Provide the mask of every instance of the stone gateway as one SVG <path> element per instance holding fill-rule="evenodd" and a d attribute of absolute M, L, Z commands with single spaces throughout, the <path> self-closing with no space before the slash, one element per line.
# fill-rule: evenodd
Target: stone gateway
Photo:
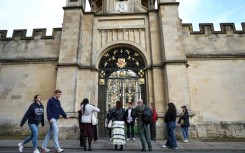
<path fill-rule="evenodd" d="M 245 33 L 245 23 L 242 23 L 242 30 L 237 31 L 233 23 L 224 23 L 220 24 L 221 31 L 215 31 L 212 24 L 200 24 L 200 31 L 193 31 L 191 24 L 184 24 L 179 17 L 178 9 L 179 3 L 174 0 L 89 0 L 92 12 L 85 12 L 85 0 L 68 0 L 64 9 L 63 24 L 61 28 L 54 28 L 51 36 L 46 36 L 46 29 L 34 29 L 31 37 L 26 37 L 26 30 L 14 30 L 12 37 L 6 37 L 8 31 L 0 29 L 0 135 L 26 135 L 28 127 L 24 130 L 19 128 L 20 121 L 35 94 L 39 94 L 43 97 L 42 101 L 45 107 L 48 99 L 52 96 L 55 89 L 60 89 L 62 93 L 61 101 L 63 108 L 71 118 L 67 120 L 59 119 L 60 138 L 70 139 L 79 137 L 79 131 L 77 117 L 82 99 L 86 98 L 102 111 L 98 115 L 98 132 L 101 137 L 106 136 L 106 129 L 104 123 L 108 108 L 114 106 L 117 100 L 121 100 L 125 108 L 129 101 L 135 103 L 139 99 L 143 99 L 145 104 L 153 103 L 159 115 L 157 123 L 157 139 L 166 138 L 165 126 L 163 119 L 169 102 L 174 102 L 180 114 L 182 105 L 186 105 L 190 114 L 190 134 L 191 138 L 227 137 L 245 138 Z M 45 128 L 40 128 L 40 134 L 45 135 L 47 128 L 47 120 L 45 115 L 46 124 Z M 180 129 L 177 129 L 177 137 L 181 137 Z"/>

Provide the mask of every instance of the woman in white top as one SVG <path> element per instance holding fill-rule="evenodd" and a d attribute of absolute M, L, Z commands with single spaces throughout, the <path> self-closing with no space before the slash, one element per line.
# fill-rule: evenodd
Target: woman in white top
<path fill-rule="evenodd" d="M 95 106 L 89 104 L 89 100 L 86 98 L 84 98 L 81 107 L 82 116 L 81 119 L 82 127 L 82 131 L 84 139 L 84 151 L 87 151 L 86 144 L 86 138 L 88 138 L 88 145 L 89 149 L 87 150 L 92 151 L 91 146 L 92 137 L 94 136 L 94 132 L 93 129 L 94 129 L 92 125 L 92 113 L 95 112 L 99 112 L 100 110 L 100 109 L 95 107 Z"/>

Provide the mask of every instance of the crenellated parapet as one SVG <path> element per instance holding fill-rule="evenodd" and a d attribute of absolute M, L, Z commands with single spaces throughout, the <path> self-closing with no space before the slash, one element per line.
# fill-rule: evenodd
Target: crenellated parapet
<path fill-rule="evenodd" d="M 215 32 L 213 23 L 200 23 L 199 26 L 199 31 L 193 31 L 193 29 L 192 24 L 188 23 L 182 24 L 183 30 L 191 32 L 189 33 L 192 34 L 231 34 L 229 33 L 238 34 L 244 34 L 245 32 L 245 22 L 243 22 L 242 24 L 241 22 L 242 28 L 242 30 L 236 30 L 235 24 L 233 23 L 220 23 L 220 29 L 221 29 L 220 31 L 216 31 Z"/>
<path fill-rule="evenodd" d="M 202 57 L 209 58 L 227 58 L 227 57 L 231 58 L 235 56 L 230 56 L 231 54 L 236 56 L 234 57 L 245 57 L 239 55 L 244 55 L 245 29 L 245 23 L 242 23 L 242 30 L 236 30 L 234 23 L 221 23 L 220 26 L 220 31 L 215 31 L 214 29 L 214 25 L 210 23 L 202 23 L 200 24 L 199 25 L 199 31 L 193 31 L 193 29 L 192 24 L 182 24 L 182 32 L 183 44 L 185 52 L 187 55 L 187 57 L 198 57 L 198 58 Z"/>
<path fill-rule="evenodd" d="M 41 28 L 39 29 L 33 29 L 32 36 L 28 37 L 26 36 L 27 30 L 28 29 L 17 29 L 13 31 L 12 37 L 7 37 L 7 30 L 0 30 L 0 40 L 3 41 L 20 40 L 26 40 L 43 39 L 53 39 L 57 36 L 61 34 L 62 30 L 62 28 L 53 28 L 52 35 L 47 36 L 46 33 L 47 29 L 45 28 Z"/>

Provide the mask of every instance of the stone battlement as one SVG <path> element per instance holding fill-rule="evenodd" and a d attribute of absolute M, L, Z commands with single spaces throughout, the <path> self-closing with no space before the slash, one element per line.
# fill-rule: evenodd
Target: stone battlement
<path fill-rule="evenodd" d="M 7 37 L 7 30 L 0 30 L 0 40 L 3 41 L 20 40 L 26 40 L 43 39 L 54 39 L 56 36 L 61 34 L 62 28 L 53 28 L 52 35 L 48 36 L 46 34 L 46 30 L 48 29 L 44 28 L 40 28 L 42 29 L 33 29 L 32 36 L 28 37 L 26 36 L 27 30 L 28 29 L 17 29 L 13 31 L 12 37 Z"/>
<path fill-rule="evenodd" d="M 216 31 L 215 32 L 213 23 L 200 23 L 199 26 L 199 31 L 193 31 L 193 28 L 191 23 L 186 23 L 182 24 L 183 30 L 185 31 L 189 31 L 191 35 L 192 34 L 231 34 L 229 33 L 238 34 L 245 34 L 245 22 L 243 22 L 241 23 L 242 27 L 242 30 L 236 30 L 235 24 L 233 23 L 220 23 L 220 27 L 221 31 Z"/>

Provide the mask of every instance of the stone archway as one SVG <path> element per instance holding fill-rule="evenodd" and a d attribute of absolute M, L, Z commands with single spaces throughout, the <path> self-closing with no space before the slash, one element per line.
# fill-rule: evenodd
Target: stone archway
<path fill-rule="evenodd" d="M 146 95 L 145 69 L 146 65 L 144 59 L 139 52 L 127 46 L 119 46 L 111 49 L 104 54 L 101 59 L 99 65 L 99 75 L 98 81 L 99 85 L 98 90 L 98 105 L 101 110 L 98 116 L 99 122 L 99 135 L 105 138 L 107 132 L 105 126 L 105 122 L 106 114 L 109 108 L 109 107 L 113 107 L 116 101 L 119 100 L 123 102 L 124 106 L 129 102 L 135 103 L 138 99 L 143 99 L 145 102 L 147 98 Z"/>

